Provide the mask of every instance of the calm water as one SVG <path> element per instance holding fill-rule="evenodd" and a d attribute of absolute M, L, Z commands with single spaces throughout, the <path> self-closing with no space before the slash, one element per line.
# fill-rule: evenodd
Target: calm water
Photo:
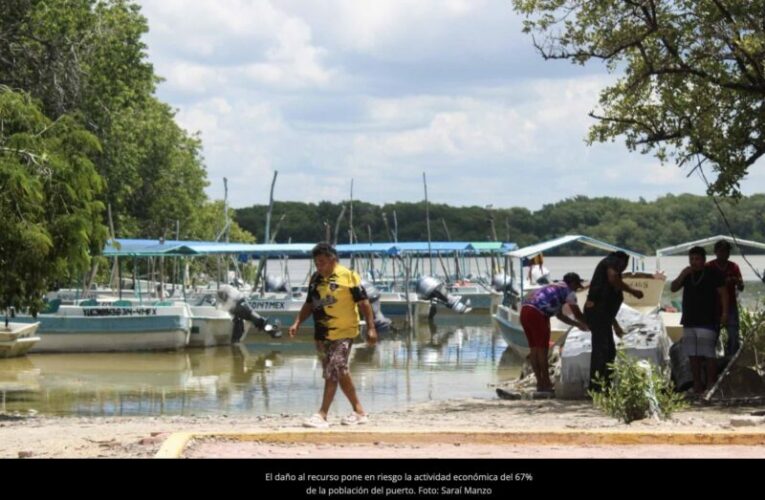
<path fill-rule="evenodd" d="M 213 348 L 174 353 L 64 354 L 34 354 L 21 358 L 0 361 L 0 411 L 26 411 L 33 409 L 44 414 L 73 415 L 191 415 L 309 413 L 318 410 L 323 384 L 320 365 L 316 358 L 310 330 L 305 330 L 293 341 L 259 336 L 243 346 Z M 352 352 L 351 371 L 362 402 L 370 412 L 401 408 L 411 403 L 461 397 L 493 397 L 493 390 L 487 385 L 518 376 L 520 362 L 493 328 L 488 316 L 479 318 L 443 318 L 457 324 L 435 326 L 421 325 L 411 336 L 406 332 L 385 336 L 374 349 L 358 343 Z M 348 411 L 348 404 L 339 391 L 332 411 L 342 415 Z"/>
<path fill-rule="evenodd" d="M 70 415 L 192 415 L 310 413 L 319 408 L 323 383 L 320 366 L 315 355 L 311 330 L 303 330 L 297 340 L 281 339 L 273 340 L 263 335 L 252 337 L 246 345 L 170 353 L 79 354 L 34 354 L 15 359 L 0 359 L 0 412 L 35 410 L 44 414 Z M 361 400 L 370 412 L 399 409 L 413 403 L 463 397 L 493 398 L 493 391 L 488 385 L 517 377 L 521 363 L 494 328 L 488 314 L 477 316 L 437 316 L 436 327 L 421 323 L 416 331 L 384 336 L 375 349 L 358 343 L 353 349 L 351 369 Z M 571 270 L 589 278 L 598 257 L 551 258 L 544 259 L 554 279 Z M 750 281 L 740 299 L 747 307 L 765 297 L 765 284 Z M 672 280 L 686 264 L 685 256 L 662 259 L 662 267 Z M 344 414 L 349 406 L 339 391 L 332 412 Z M 746 279 L 756 279 L 754 273 L 735 257 L 739 261 Z M 680 294 L 670 295 L 667 284 L 663 302 L 680 299 Z M 765 256 L 751 259 L 760 270 L 765 264 Z"/>

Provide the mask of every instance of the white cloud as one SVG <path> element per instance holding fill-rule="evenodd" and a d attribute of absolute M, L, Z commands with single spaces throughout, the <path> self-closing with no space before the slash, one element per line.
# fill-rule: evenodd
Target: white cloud
<path fill-rule="evenodd" d="M 649 198 L 670 191 L 703 192 L 703 187 L 672 165 L 662 166 L 652 157 L 628 152 L 621 142 L 588 146 L 583 141 L 592 122 L 587 113 L 597 105 L 599 91 L 615 79 L 596 65 L 583 68 L 563 62 L 545 62 L 535 52 L 508 0 L 325 0 L 317 3 L 298 0 L 140 0 L 151 30 L 147 38 L 150 56 L 158 74 L 168 79 L 159 88 L 159 96 L 179 110 L 177 121 L 188 130 L 201 132 L 212 197 L 223 197 L 222 177 L 228 177 L 231 206 L 266 203 L 272 171 L 279 170 L 276 194 L 278 199 L 312 201 L 347 199 L 350 179 L 355 178 L 356 198 L 379 203 L 423 199 L 421 173 L 427 171 L 430 197 L 435 202 L 467 205 L 524 206 L 531 208 L 579 194 Z M 765 185 L 765 176 L 754 172 L 750 182 Z"/>

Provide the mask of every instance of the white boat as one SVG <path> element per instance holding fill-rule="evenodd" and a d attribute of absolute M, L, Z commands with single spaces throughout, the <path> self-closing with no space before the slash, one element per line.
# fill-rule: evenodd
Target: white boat
<path fill-rule="evenodd" d="M 25 354 L 36 344 L 40 341 L 40 337 L 35 335 L 40 325 L 39 322 L 30 323 L 10 322 L 6 325 L 0 323 L 0 358 L 11 358 L 21 356 Z"/>
<path fill-rule="evenodd" d="M 661 295 L 666 278 L 662 275 L 634 273 L 624 273 L 623 278 L 629 285 L 644 291 L 643 299 L 637 299 L 629 294 L 625 294 L 625 304 L 635 308 L 642 312 L 656 311 L 659 307 Z M 493 316 L 495 323 L 509 346 L 522 356 L 528 355 L 529 351 L 528 343 L 520 322 L 520 302 L 514 305 L 499 305 L 496 312 Z M 599 249 L 611 251 L 622 250 L 632 257 L 633 263 L 633 269 L 638 270 L 638 264 L 642 265 L 645 258 L 642 254 L 625 250 L 610 244 L 584 236 L 571 235 L 506 253 L 509 258 L 522 259 L 559 246 L 576 242 L 582 243 Z M 553 316 L 551 320 L 551 342 L 559 344 L 570 327 Z M 577 295 L 580 308 L 586 302 L 587 290 L 582 290 Z M 520 295 L 525 296 L 523 287 Z M 568 309 L 564 307 L 564 315 Z M 539 287 L 535 286 L 531 291 Z"/>
<path fill-rule="evenodd" d="M 404 292 L 388 291 L 380 291 L 380 305 L 383 315 L 389 317 L 407 317 L 407 297 Z M 429 314 L 431 304 L 430 301 L 422 300 L 414 293 L 408 291 L 409 299 L 408 303 L 414 318 L 427 318 Z"/>
<path fill-rule="evenodd" d="M 151 304 L 135 305 L 128 301 L 111 301 L 99 303 L 90 299 L 77 305 L 60 305 L 49 312 L 39 313 L 36 318 L 19 315 L 14 319 L 18 322 L 29 323 L 39 322 L 40 341 L 32 348 L 30 352 L 110 352 L 164 350 L 173 350 L 182 349 L 187 345 L 190 333 L 191 315 L 188 306 L 162 302 Z"/>
<path fill-rule="evenodd" d="M 277 320 L 283 325 L 288 325 L 292 324 L 299 313 L 306 299 L 304 294 L 295 294 L 287 292 L 268 292 L 263 294 L 252 295 L 247 299 L 247 303 L 251 308 L 255 312 L 261 316 L 270 320 Z M 307 326 L 313 322 L 310 316 L 304 325 Z"/>
<path fill-rule="evenodd" d="M 739 239 L 726 235 L 715 236 L 663 248 L 656 251 L 656 270 L 661 269 L 661 257 L 686 253 L 694 246 L 708 247 L 714 245 L 717 241 L 724 240 L 729 242 L 734 248 L 737 246 L 753 248 L 760 250 L 765 250 L 765 243 L 748 240 Z M 674 310 L 668 311 L 660 311 L 668 335 L 673 342 L 679 342 L 683 334 L 683 328 L 680 322 L 682 313 Z M 711 258 L 715 258 L 713 254 Z"/>
<path fill-rule="evenodd" d="M 488 288 L 479 283 L 458 281 L 447 286 L 447 291 L 451 294 L 461 296 L 463 302 L 468 303 L 468 300 L 473 311 L 483 313 L 488 312 L 493 315 L 497 310 L 498 306 L 502 304 L 503 294 L 494 290 Z"/>
<path fill-rule="evenodd" d="M 193 306 L 189 306 L 191 317 L 191 326 L 188 347 L 209 347 L 227 345 L 231 345 L 234 325 L 231 315 L 228 312 L 211 305 Z"/>

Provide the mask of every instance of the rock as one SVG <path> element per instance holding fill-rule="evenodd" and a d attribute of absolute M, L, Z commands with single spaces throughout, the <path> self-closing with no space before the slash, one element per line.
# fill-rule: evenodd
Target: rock
<path fill-rule="evenodd" d="M 18 458 L 30 458 L 33 456 L 33 452 L 31 451 L 19 451 L 18 454 Z"/>
<path fill-rule="evenodd" d="M 730 425 L 736 427 L 741 427 L 763 425 L 765 424 L 765 416 L 761 417 L 757 416 L 742 416 L 740 417 L 733 417 L 730 421 Z"/>
<path fill-rule="evenodd" d="M 163 441 L 164 439 L 163 437 L 158 435 L 158 436 L 142 438 L 139 442 L 138 444 L 141 445 L 152 445 L 157 444 Z"/>
<path fill-rule="evenodd" d="M 518 400 L 522 399 L 522 395 L 520 392 L 510 391 L 505 390 L 497 387 L 496 391 L 497 395 L 500 399 L 509 400 Z"/>

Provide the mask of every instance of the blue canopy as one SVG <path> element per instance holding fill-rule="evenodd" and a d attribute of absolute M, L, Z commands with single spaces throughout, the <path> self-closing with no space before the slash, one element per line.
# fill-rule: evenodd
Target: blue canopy
<path fill-rule="evenodd" d="M 193 256 L 216 255 L 247 255 L 252 257 L 271 256 L 309 256 L 314 244 L 254 244 L 196 241 L 129 239 L 117 239 L 106 244 L 104 251 L 104 256 L 111 257 L 133 256 L 138 257 L 163 256 Z"/>

